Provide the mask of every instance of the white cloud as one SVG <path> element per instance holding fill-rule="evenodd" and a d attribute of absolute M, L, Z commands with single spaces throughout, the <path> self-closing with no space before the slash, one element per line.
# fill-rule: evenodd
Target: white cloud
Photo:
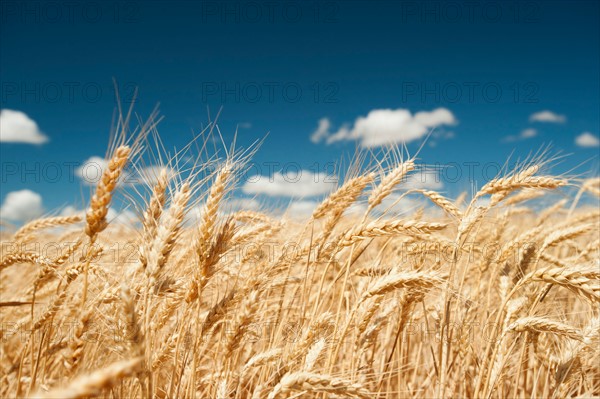
<path fill-rule="evenodd" d="M 311 135 L 311 141 L 317 143 L 324 140 L 327 145 L 340 141 L 358 140 L 363 147 L 374 147 L 388 144 L 410 142 L 423 137 L 433 128 L 445 125 L 453 125 L 457 123 L 456 118 L 448 109 L 438 108 L 432 111 L 421 111 L 413 115 L 407 109 L 376 109 L 371 111 L 365 116 L 357 118 L 352 126 L 347 124 L 343 125 L 337 132 L 333 133 L 329 131 L 331 124 L 327 118 L 320 119 L 318 129 Z"/>
<path fill-rule="evenodd" d="M 131 185 L 144 184 L 150 186 L 155 186 L 161 171 L 165 167 L 156 165 L 139 168 L 126 170 L 121 174 L 120 184 Z M 92 156 L 82 163 L 80 167 L 76 168 L 75 174 L 87 184 L 93 185 L 97 184 L 100 180 L 104 171 L 108 168 L 109 161 L 99 156 Z M 170 179 L 176 176 L 176 172 L 172 168 L 166 167 L 167 174 Z"/>
<path fill-rule="evenodd" d="M 558 123 L 562 123 L 566 122 L 566 116 L 564 115 L 557 114 L 553 112 L 548 110 L 544 110 L 530 115 L 529 120 L 531 122 L 539 122 Z"/>
<path fill-rule="evenodd" d="M 600 139 L 596 136 L 589 132 L 585 132 L 576 137 L 575 142 L 578 146 L 585 147 L 600 147 Z"/>
<path fill-rule="evenodd" d="M 312 214 L 318 203 L 317 201 L 304 200 L 300 200 L 298 201 L 294 201 L 290 203 L 287 209 L 286 214 L 293 218 L 303 218 Z"/>
<path fill-rule="evenodd" d="M 327 118 L 321 118 L 318 123 L 318 126 L 316 130 L 311 134 L 310 139 L 313 143 L 318 143 L 327 137 L 329 133 L 329 131 L 331 127 L 331 123 L 329 119 Z"/>
<path fill-rule="evenodd" d="M 234 212 L 242 210 L 246 210 L 257 211 L 261 209 L 261 205 L 256 199 L 252 198 L 234 198 L 225 201 L 223 208 L 232 212 Z"/>
<path fill-rule="evenodd" d="M 512 142 L 524 140 L 535 137 L 538 135 L 537 129 L 529 128 L 521 131 L 522 132 L 518 135 L 510 135 L 505 137 L 502 141 L 505 142 Z"/>
<path fill-rule="evenodd" d="M 31 144 L 41 144 L 46 142 L 50 139 L 40 131 L 37 123 L 30 118 L 25 113 L 18 111 L 5 109 L 0 111 L 0 142 L 26 143 Z"/>
<path fill-rule="evenodd" d="M 140 221 L 139 217 L 133 212 L 127 209 L 122 210 L 118 210 L 112 207 L 108 209 L 106 218 L 108 223 L 121 224 L 129 226 L 133 226 L 141 222 Z M 69 205 L 62 209 L 61 216 L 67 216 L 80 215 L 85 217 L 86 210 L 76 208 L 76 207 Z"/>
<path fill-rule="evenodd" d="M 68 205 L 63 208 L 60 214 L 62 216 L 69 216 L 80 215 L 84 216 L 86 211 L 82 210 L 70 205 Z"/>
<path fill-rule="evenodd" d="M 418 170 L 410 174 L 400 183 L 399 188 L 406 190 L 439 190 L 443 188 L 443 183 L 440 176 L 438 172 L 434 170 L 422 169 L 424 170 Z"/>
<path fill-rule="evenodd" d="M 234 198 L 230 199 L 227 199 L 222 202 L 219 207 L 219 216 L 226 216 L 238 211 L 259 211 L 264 208 L 259 201 L 253 198 Z M 205 204 L 201 203 L 194 206 L 189 209 L 186 215 L 185 224 L 189 226 L 197 223 L 201 220 Z"/>
<path fill-rule="evenodd" d="M 537 135 L 537 130 L 532 128 L 527 128 L 529 129 L 525 129 L 520 133 L 520 137 L 524 139 L 536 137 Z"/>
<path fill-rule="evenodd" d="M 345 212 L 348 215 L 355 215 L 353 216 L 361 215 L 365 214 L 368 208 L 368 205 L 364 202 L 356 202 L 349 206 Z"/>
<path fill-rule="evenodd" d="M 431 214 L 435 216 L 435 207 L 423 197 L 415 196 L 403 196 L 399 193 L 392 193 L 382 201 L 382 203 L 376 207 L 376 213 L 399 216 L 410 215 L 420 208 L 427 208 L 427 214 Z"/>
<path fill-rule="evenodd" d="M 76 169 L 76 175 L 83 180 L 86 184 L 95 184 L 99 182 L 105 169 L 108 167 L 108 161 L 101 157 L 97 156 L 93 156 L 83 162 L 83 163 L 80 167 Z"/>
<path fill-rule="evenodd" d="M 0 210 L 0 217 L 10 220 L 17 221 L 27 221 L 42 215 L 44 210 L 42 204 L 42 199 L 41 195 L 25 188 L 24 190 L 9 192 L 6 196 Z"/>
<path fill-rule="evenodd" d="M 278 172 L 274 173 L 272 177 L 257 175 L 249 178 L 242 187 L 243 192 L 247 194 L 262 194 L 270 196 L 289 197 L 311 197 L 326 194 L 336 187 L 336 182 L 332 181 L 331 177 L 326 174 L 322 173 L 315 174 L 307 170 L 302 170 L 296 173 L 291 173 L 282 174 Z"/>
<path fill-rule="evenodd" d="M 144 184 L 150 186 L 154 186 L 157 182 L 161 172 L 165 168 L 169 179 L 170 180 L 177 175 L 176 171 L 172 168 L 154 165 L 140 168 L 134 172 L 129 173 L 125 172 L 124 175 L 124 183 L 131 185 L 140 184 Z"/>
<path fill-rule="evenodd" d="M 128 226 L 133 227 L 140 222 L 139 218 L 137 217 L 135 213 L 131 211 L 126 209 L 124 210 L 118 211 L 113 208 L 109 208 L 106 219 L 109 223 L 122 224 Z"/>

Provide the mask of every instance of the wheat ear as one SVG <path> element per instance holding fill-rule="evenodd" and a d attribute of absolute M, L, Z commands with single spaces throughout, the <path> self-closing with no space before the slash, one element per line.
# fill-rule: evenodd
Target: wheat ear
<path fill-rule="evenodd" d="M 4 257 L 0 263 L 0 271 L 14 264 L 21 263 L 30 263 L 39 265 L 43 266 L 47 266 L 52 265 L 51 261 L 43 256 L 32 253 L 16 253 L 14 254 L 10 254 Z"/>
<path fill-rule="evenodd" d="M 124 379 L 133 375 L 137 372 L 142 362 L 142 358 L 138 357 L 129 360 L 121 361 L 87 375 L 82 376 L 75 379 L 66 388 L 59 388 L 46 393 L 38 393 L 33 395 L 32 398 L 40 398 L 73 399 L 84 398 L 98 395 L 103 391 L 112 388 Z"/>
<path fill-rule="evenodd" d="M 594 317 L 589 323 L 583 331 L 583 341 L 581 342 L 566 353 L 557 366 L 555 374 L 556 387 L 554 397 L 567 397 L 567 392 L 570 387 L 570 383 L 574 381 L 576 376 L 580 374 L 582 370 L 582 358 L 585 352 L 589 352 L 597 351 L 600 340 L 600 318 Z"/>
<path fill-rule="evenodd" d="M 359 301 L 359 304 L 372 297 L 383 295 L 395 290 L 402 288 L 417 288 L 427 290 L 443 282 L 441 275 L 435 272 L 430 272 L 406 271 L 382 277 L 374 284 L 369 289 L 364 292 Z"/>
<path fill-rule="evenodd" d="M 429 199 L 435 204 L 449 214 L 459 219 L 463 216 L 461 211 L 449 200 L 443 196 L 438 193 L 434 191 L 421 190 L 420 192 Z"/>
<path fill-rule="evenodd" d="M 171 206 L 158 227 L 156 228 L 156 232 L 147 257 L 147 268 L 146 272 L 150 278 L 156 278 L 157 274 L 164 266 L 167 262 L 175 244 L 176 240 L 179 235 L 181 227 L 185 214 L 187 205 L 191 194 L 190 186 L 187 182 L 182 184 L 172 200 Z"/>
<path fill-rule="evenodd" d="M 32 221 L 26 224 L 17 231 L 13 237 L 14 241 L 19 241 L 29 234 L 35 231 L 48 228 L 60 226 L 77 223 L 81 221 L 82 217 L 79 215 L 75 215 L 71 216 L 63 216 L 46 218 L 38 219 Z"/>
<path fill-rule="evenodd" d="M 152 250 L 151 245 L 154 242 L 155 236 L 160 220 L 166 200 L 166 191 L 168 183 L 168 175 L 166 169 L 163 168 L 160 173 L 153 190 L 151 198 L 147 208 L 144 213 L 143 223 L 143 231 L 139 256 L 142 267 L 147 268 L 147 259 L 148 253 Z"/>
<path fill-rule="evenodd" d="M 269 394 L 267 399 L 279 399 L 287 397 L 293 391 L 304 391 L 316 393 L 324 393 L 332 395 L 364 399 L 369 399 L 373 397 L 373 394 L 367 390 L 360 384 L 327 375 L 305 372 L 298 372 L 285 375 Z"/>
<path fill-rule="evenodd" d="M 90 238 L 90 242 L 95 242 L 96 235 L 105 229 L 107 225 L 106 217 L 112 197 L 115 188 L 123 169 L 127 163 L 131 150 L 129 146 L 119 146 L 116 150 L 109 162 L 108 167 L 103 173 L 101 179 L 97 185 L 95 193 L 92 198 L 90 208 L 86 215 L 86 224 L 85 233 Z"/>
<path fill-rule="evenodd" d="M 539 333 L 543 332 L 557 334 L 555 335 L 564 336 L 576 340 L 583 341 L 583 336 L 580 330 L 566 324 L 543 317 L 532 317 L 524 317 L 516 320 L 508 326 L 508 330 L 518 332 L 530 332 Z"/>
<path fill-rule="evenodd" d="M 359 197 L 367 185 L 368 184 L 373 181 L 373 174 L 366 174 L 368 175 L 357 176 L 350 179 L 346 182 L 317 206 L 312 215 L 313 219 L 319 219 L 331 213 L 339 215 Z"/>
<path fill-rule="evenodd" d="M 87 329 L 92 318 L 93 314 L 96 309 L 91 307 L 82 314 L 74 331 L 74 339 L 69 343 L 70 355 L 65 357 L 64 365 L 69 371 L 73 372 L 79 364 L 84 354 L 83 347 L 84 349 L 85 341 L 83 335 Z"/>
<path fill-rule="evenodd" d="M 136 309 L 135 303 L 130 289 L 124 284 L 122 284 L 120 294 L 122 302 L 122 308 L 124 320 L 125 339 L 128 343 L 130 347 L 130 353 L 134 356 L 142 356 L 144 352 L 143 342 L 144 338 Z"/>
<path fill-rule="evenodd" d="M 409 160 L 402 163 L 395 168 L 389 173 L 382 178 L 380 184 L 375 187 L 368 198 L 368 208 L 366 214 L 367 214 L 374 208 L 380 204 L 387 196 L 391 194 L 395 186 L 401 182 L 405 176 L 415 168 L 414 160 Z"/>
<path fill-rule="evenodd" d="M 541 281 L 562 286 L 579 295 L 593 303 L 600 302 L 600 272 L 595 264 L 566 268 L 548 267 L 533 271 L 526 276 L 520 281 L 523 283 L 529 281 Z"/>
<path fill-rule="evenodd" d="M 209 257 L 210 245 L 217 219 L 218 211 L 226 191 L 228 184 L 233 173 L 233 164 L 228 161 L 221 169 L 217 175 L 214 181 L 203 209 L 197 242 L 197 246 L 196 251 L 201 262 L 205 261 Z"/>
<path fill-rule="evenodd" d="M 491 194 L 492 198 L 490 202 L 490 206 L 494 206 L 505 198 L 509 194 L 513 191 L 523 188 L 548 189 L 555 189 L 567 184 L 566 180 L 545 176 L 515 177 L 519 174 L 506 178 L 502 178 L 493 180 L 484 186 L 477 194 L 478 197 L 484 195 Z"/>
<path fill-rule="evenodd" d="M 365 239 L 386 236 L 401 234 L 406 234 L 416 236 L 424 235 L 436 231 L 444 229 L 447 225 L 433 222 L 431 223 L 415 221 L 401 221 L 387 220 L 382 222 L 380 221 L 372 222 L 364 226 L 360 226 L 349 231 L 340 238 L 338 245 L 341 247 L 346 247 Z"/>

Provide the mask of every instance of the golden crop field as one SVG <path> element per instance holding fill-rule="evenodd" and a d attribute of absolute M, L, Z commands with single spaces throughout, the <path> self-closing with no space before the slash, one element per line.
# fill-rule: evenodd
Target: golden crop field
<path fill-rule="evenodd" d="M 416 157 L 400 157 L 401 150 L 391 149 L 385 161 L 372 162 L 359 155 L 338 187 L 304 220 L 270 210 L 227 210 L 226 203 L 236 184 L 236 175 L 253 152 L 230 151 L 209 161 L 219 166 L 208 173 L 202 161 L 180 168 L 179 155 L 161 159 L 164 167 L 136 196 L 119 185 L 124 169 L 139 167 L 143 153 L 161 151 L 143 130 L 136 136 L 117 134 L 108 153 L 109 164 L 95 188 L 85 215 L 55 216 L 34 220 L 15 230 L 4 225 L 0 265 L 1 281 L 1 397 L 103 398 L 442 398 L 590 397 L 600 395 L 600 262 L 600 212 L 595 205 L 600 192 L 600 180 L 551 176 L 545 159 L 536 156 L 455 200 L 434 191 L 410 190 L 403 192 L 430 204 L 401 215 L 382 207 L 386 199 L 402 191 L 405 178 L 419 171 Z M 139 223 L 115 223 L 107 215 L 116 195 L 122 195 L 139 217 Z M 201 208 L 198 218 L 191 217 L 190 209 Z M 558 198 L 545 206 L 544 198 Z"/>

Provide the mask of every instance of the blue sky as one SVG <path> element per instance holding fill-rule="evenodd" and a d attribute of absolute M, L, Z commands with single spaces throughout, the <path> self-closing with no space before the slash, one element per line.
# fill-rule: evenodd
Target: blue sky
<path fill-rule="evenodd" d="M 1 202 L 12 192 L 27 189 L 39 194 L 45 212 L 69 204 L 82 204 L 90 190 L 79 178 L 69 176 L 69 167 L 105 153 L 115 102 L 112 78 L 116 79 L 126 104 L 137 86 L 140 92 L 135 109 L 143 118 L 159 103 L 164 119 L 158 127 L 166 148 L 182 148 L 220 109 L 219 126 L 226 141 L 231 140 L 238 126 L 238 145 L 247 146 L 269 134 L 253 160 L 264 176 L 293 162 L 292 168 L 325 172 L 329 165 L 363 145 L 376 150 L 383 137 L 416 152 L 428 132 L 434 130 L 419 156 L 424 163 L 441 165 L 478 163 L 504 163 L 509 156 L 522 157 L 550 143 L 554 151 L 569 154 L 556 168 L 557 174 L 575 169 L 578 174 L 598 174 L 598 136 L 600 132 L 600 5 L 596 1 L 448 2 L 435 1 L 257 2 L 134 1 L 79 3 L 56 1 L 2 2 L 0 70 L 3 129 L 0 150 L 2 169 Z M 243 190 L 239 194 L 287 200 L 287 190 Z M 437 187 L 453 196 L 469 185 L 464 182 Z M 474 179 L 481 185 L 486 178 L 480 166 Z M 45 141 L 31 132 L 33 120 Z M 56 165 L 60 165 L 61 177 L 54 179 Z M 322 120 L 322 134 L 313 135 Z"/>

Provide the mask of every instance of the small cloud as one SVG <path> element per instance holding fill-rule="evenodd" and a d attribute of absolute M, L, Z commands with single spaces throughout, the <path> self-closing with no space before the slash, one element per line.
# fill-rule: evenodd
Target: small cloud
<path fill-rule="evenodd" d="M 314 210 L 318 204 L 318 201 L 302 200 L 294 201 L 290 203 L 287 209 L 286 214 L 293 218 L 302 218 L 311 215 Z"/>
<path fill-rule="evenodd" d="M 222 208 L 231 212 L 242 211 L 242 210 L 257 211 L 261 209 L 261 205 L 256 199 L 252 198 L 231 198 L 233 199 L 226 200 Z"/>
<path fill-rule="evenodd" d="M 321 118 L 318 123 L 318 126 L 316 130 L 311 134 L 310 139 L 313 143 L 318 143 L 324 139 L 329 135 L 329 131 L 331 127 L 331 123 L 329 119 L 327 118 Z"/>
<path fill-rule="evenodd" d="M 242 123 L 238 123 L 237 127 L 243 129 L 248 129 L 252 128 L 252 124 L 249 122 L 240 122 Z"/>
<path fill-rule="evenodd" d="M 442 129 L 438 129 L 433 131 L 428 139 L 428 145 L 433 148 L 437 146 L 440 139 L 448 140 L 451 139 L 455 138 L 455 133 L 452 131 Z"/>
<path fill-rule="evenodd" d="M 42 204 L 42 199 L 41 195 L 25 188 L 24 190 L 10 192 L 6 195 L 5 199 L 0 209 L 0 217 L 10 220 L 24 222 L 38 217 L 42 215 L 44 211 Z"/>
<path fill-rule="evenodd" d="M 75 208 L 74 206 L 69 205 L 64 207 L 60 213 L 61 216 L 72 216 L 79 215 L 83 216 L 85 215 L 85 211 L 84 210 Z"/>
<path fill-rule="evenodd" d="M 532 128 L 528 128 L 528 129 L 523 130 L 520 135 L 521 138 L 523 139 L 532 138 L 537 136 L 537 130 Z"/>
<path fill-rule="evenodd" d="M 575 142 L 578 146 L 583 147 L 600 147 L 600 139 L 596 136 L 589 132 L 585 132 L 576 137 Z"/>
<path fill-rule="evenodd" d="M 477 197 L 475 201 L 474 206 L 481 207 L 490 207 L 491 197 Z"/>
<path fill-rule="evenodd" d="M 317 143 L 324 141 L 329 144 L 341 141 L 359 141 L 363 147 L 374 147 L 389 144 L 410 142 L 424 137 L 431 129 L 445 125 L 455 125 L 457 121 L 453 114 L 446 108 L 438 108 L 432 111 L 421 111 L 413 115 L 408 109 L 376 109 L 371 111 L 365 116 L 357 118 L 352 125 L 348 124 L 343 125 L 334 133 L 330 132 L 331 124 L 327 118 L 320 119 L 317 129 L 311 134 L 311 141 Z"/>
<path fill-rule="evenodd" d="M 535 137 L 538 135 L 537 129 L 529 128 L 521 131 L 521 132 L 518 136 L 512 135 L 507 136 L 501 141 L 506 142 L 514 142 L 524 140 Z"/>
<path fill-rule="evenodd" d="M 544 110 L 530 115 L 529 120 L 531 122 L 535 122 L 558 123 L 562 123 L 566 122 L 566 116 L 564 115 L 557 114 L 553 112 L 548 110 Z"/>
<path fill-rule="evenodd" d="M 154 165 L 140 168 L 134 172 L 124 174 L 124 179 L 123 183 L 130 185 L 143 184 L 150 186 L 154 186 L 158 181 L 158 179 L 163 169 L 165 169 L 169 180 L 173 179 L 178 173 L 172 168 Z"/>
<path fill-rule="evenodd" d="M 106 217 L 108 222 L 111 223 L 120 224 L 133 227 L 140 222 L 139 219 L 134 212 L 126 209 L 124 210 L 118 211 L 113 208 L 109 208 L 108 212 Z"/>
<path fill-rule="evenodd" d="M 418 208 L 429 208 L 429 212 L 434 209 L 429 202 L 428 202 L 422 197 L 413 197 L 403 196 L 399 193 L 392 193 L 383 200 L 381 204 L 377 206 L 376 211 L 381 214 L 385 213 L 389 214 L 404 215 L 413 214 Z"/>
<path fill-rule="evenodd" d="M 101 157 L 97 156 L 93 156 L 83 162 L 83 163 L 80 167 L 75 170 L 76 175 L 80 178 L 86 183 L 92 185 L 98 183 L 100 180 L 104 171 L 108 166 L 108 161 Z"/>
<path fill-rule="evenodd" d="M 435 138 L 451 139 L 455 138 L 455 133 L 452 131 L 437 130 L 433 132 L 432 136 Z"/>
<path fill-rule="evenodd" d="M 410 174 L 400 183 L 399 188 L 407 190 L 441 190 L 443 187 L 443 183 L 439 174 L 436 170 L 432 170 L 422 169 Z"/>
<path fill-rule="evenodd" d="M 120 183 L 126 185 L 131 186 L 140 184 L 144 184 L 150 186 L 154 186 L 157 182 L 162 169 L 166 169 L 169 180 L 177 175 L 176 171 L 171 168 L 155 165 L 126 170 L 121 175 Z M 75 169 L 75 174 L 87 184 L 94 185 L 99 182 L 104 172 L 108 168 L 109 161 L 99 156 L 92 156 L 82 163 L 81 166 Z"/>
<path fill-rule="evenodd" d="M 259 211 L 263 208 L 260 202 L 253 198 L 232 198 L 223 201 L 219 208 L 219 216 L 226 216 L 239 211 Z M 186 216 L 186 225 L 193 225 L 201 221 L 202 216 L 205 209 L 205 203 L 201 203 L 190 208 Z"/>
<path fill-rule="evenodd" d="M 317 196 L 329 193 L 335 187 L 337 182 L 333 181 L 331 177 L 324 173 L 319 173 L 315 174 L 307 170 L 301 170 L 296 173 L 290 173 L 284 174 L 276 172 L 271 177 L 258 175 L 249 178 L 242 187 L 242 191 L 247 194 L 263 194 L 268 196 L 283 197 L 308 197 Z"/>
<path fill-rule="evenodd" d="M 33 144 L 42 144 L 49 141 L 48 137 L 41 132 L 36 122 L 31 119 L 25 113 L 18 111 L 6 109 L 0 111 L 0 142 L 24 143 Z"/>
<path fill-rule="evenodd" d="M 128 209 L 118 210 L 112 207 L 108 209 L 106 217 L 108 223 L 128 225 L 129 226 L 134 226 L 140 223 L 140 220 L 136 214 Z M 80 215 L 85 216 L 86 210 L 80 209 L 70 205 L 68 206 L 64 207 L 60 213 L 61 216 L 67 216 Z"/>

